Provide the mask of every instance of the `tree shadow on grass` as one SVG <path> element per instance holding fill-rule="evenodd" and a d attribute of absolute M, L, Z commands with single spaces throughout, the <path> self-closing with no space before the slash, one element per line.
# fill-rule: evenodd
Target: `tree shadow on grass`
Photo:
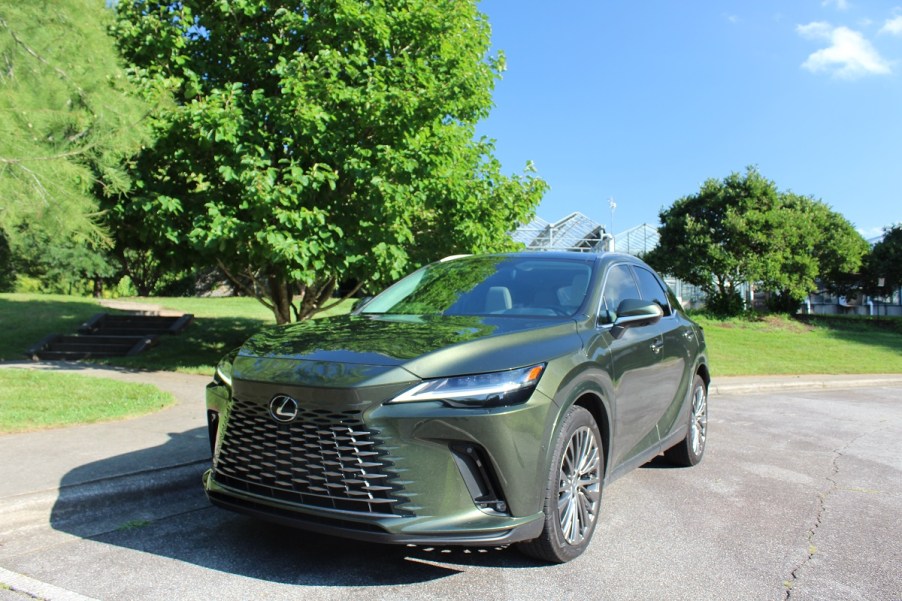
<path fill-rule="evenodd" d="M 155 346 L 136 356 L 86 360 L 82 362 L 126 367 L 131 369 L 146 370 L 210 372 L 225 353 L 239 346 L 249 337 L 272 322 L 260 319 L 237 317 L 196 317 L 190 325 L 179 334 L 159 336 Z M 104 308 L 92 299 L 73 298 L 64 300 L 37 299 L 30 295 L 2 295 L 0 302 L 0 361 L 18 361 L 26 358 L 25 351 L 50 334 L 74 334 L 78 328 L 95 314 L 104 312 L 119 314 L 124 312 Z"/>
<path fill-rule="evenodd" d="M 818 328 L 829 337 L 844 342 L 881 348 L 902 354 L 902 318 L 891 316 L 866 317 L 860 316 L 816 315 L 796 315 L 795 320 L 809 327 Z"/>
<path fill-rule="evenodd" d="M 870 327 L 843 327 L 839 328 L 831 327 L 827 329 L 829 337 L 843 342 L 879 348 L 902 355 L 902 333 L 897 332 L 890 329 L 881 329 Z M 880 372 L 880 366 L 875 366 L 875 373 Z M 884 372 L 891 372 L 896 370 L 884 368 Z"/>
<path fill-rule="evenodd" d="M 1 295 L 0 303 L 0 360 L 24 360 L 26 350 L 49 334 L 58 333 L 74 333 L 78 327 L 92 316 L 105 310 L 92 299 L 74 299 L 69 300 L 37 299 L 30 295 L 26 298 L 21 298 L 17 295 Z"/>
<path fill-rule="evenodd" d="M 251 336 L 272 323 L 250 318 L 216 317 L 196 317 L 188 327 L 179 334 L 159 336 L 157 345 L 138 355 L 131 357 L 113 358 L 101 361 L 107 364 L 142 369 L 168 371 L 210 371 L 226 353 L 240 346 Z"/>

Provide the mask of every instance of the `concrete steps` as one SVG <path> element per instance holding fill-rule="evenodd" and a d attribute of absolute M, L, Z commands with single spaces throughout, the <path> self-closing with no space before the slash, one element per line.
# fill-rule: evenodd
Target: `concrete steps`
<path fill-rule="evenodd" d="M 25 354 L 34 360 L 71 360 L 126 356 L 135 355 L 159 343 L 162 335 L 177 335 L 186 328 L 193 319 L 193 315 L 165 316 L 138 314 L 114 314 L 102 313 L 94 316 L 78 328 L 78 333 L 69 335 L 55 334 L 49 335 L 27 350 Z"/>
<path fill-rule="evenodd" d="M 170 316 L 127 314 L 116 314 L 102 313 L 94 316 L 79 328 L 79 333 L 88 335 L 109 336 L 131 336 L 177 334 L 190 324 L 193 318 L 191 314 L 176 316 Z"/>

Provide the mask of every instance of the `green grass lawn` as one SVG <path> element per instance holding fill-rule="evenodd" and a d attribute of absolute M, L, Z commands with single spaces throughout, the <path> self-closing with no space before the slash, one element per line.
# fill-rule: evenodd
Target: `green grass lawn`
<path fill-rule="evenodd" d="M 273 313 L 255 299 L 243 297 L 215 298 L 175 298 L 139 298 L 117 299 L 153 305 L 195 315 L 194 321 L 185 331 L 175 336 L 163 336 L 157 346 L 137 356 L 100 360 L 96 362 L 140 369 L 176 371 L 188 373 L 211 374 L 222 355 L 241 344 L 250 336 L 265 326 L 275 324 Z M 24 351 L 50 333 L 74 334 L 79 325 L 96 313 L 110 311 L 89 298 L 28 294 L 0 294 L 0 361 L 21 360 L 25 358 Z M 317 318 L 349 311 L 354 301 L 349 300 L 334 309 L 320 313 Z"/>
<path fill-rule="evenodd" d="M 137 356 L 109 359 L 105 363 L 140 369 L 149 369 L 204 374 L 212 374 L 216 364 L 225 353 L 239 346 L 250 336 L 265 326 L 275 324 L 273 313 L 255 299 L 243 297 L 225 298 L 177 298 L 119 299 L 158 305 L 164 308 L 194 314 L 194 321 L 179 335 L 161 337 L 158 345 Z"/>
<path fill-rule="evenodd" d="M 19 294 L 0 294 L 0 361 L 22 360 L 26 349 L 50 333 L 72 333 L 84 322 L 93 315 L 103 310 L 93 299 L 57 295 Z"/>
<path fill-rule="evenodd" d="M 768 316 L 756 321 L 744 319 L 718 320 L 703 316 L 694 317 L 705 329 L 712 367 L 716 375 L 902 373 L 902 329 L 890 330 L 877 328 L 862 320 L 848 320 L 847 324 L 809 326 L 781 316 Z M 261 328 L 274 323 L 271 312 L 253 298 L 141 298 L 124 300 L 160 305 L 165 308 L 195 314 L 195 321 L 180 335 L 163 337 L 158 346 L 136 357 L 111 359 L 107 363 L 135 368 L 210 374 L 222 355 L 236 347 Z M 71 333 L 92 315 L 105 310 L 92 299 L 49 295 L 0 294 L 0 360 L 21 359 L 26 348 L 50 333 Z M 351 300 L 324 314 L 345 313 L 351 308 Z"/>
<path fill-rule="evenodd" d="M 715 376 L 757 375 L 839 374 L 902 373 L 902 336 L 899 332 L 875 327 L 862 320 L 851 322 L 840 327 L 810 326 L 783 316 L 768 316 L 756 321 L 742 319 L 718 320 L 696 315 L 694 319 L 704 327 L 712 370 Z"/>
<path fill-rule="evenodd" d="M 194 314 L 194 322 L 179 335 L 162 337 L 159 345 L 137 356 L 109 359 L 107 363 L 140 369 L 149 369 L 200 374 L 212 374 L 216 365 L 224 354 L 242 344 L 245 340 L 265 326 L 276 325 L 272 312 L 255 299 L 244 297 L 216 298 L 178 298 L 120 299 L 160 305 L 164 308 Z M 348 300 L 333 309 L 316 314 L 316 318 L 348 312 L 353 304 L 353 300 Z"/>
<path fill-rule="evenodd" d="M 64 373 L 56 373 L 26 369 L 7 368 L 0 370 L 0 434 L 112 420 L 153 412 L 171 405 L 176 401 L 170 394 L 162 392 L 152 385 L 120 382 L 103 378 Z"/>
<path fill-rule="evenodd" d="M 694 318 L 705 328 L 712 368 L 717 375 L 902 373 L 902 329 L 891 330 L 875 328 L 863 320 L 848 320 L 848 324 L 806 325 L 782 316 L 768 316 L 756 321 L 744 319 L 718 320 L 697 314 Z M 168 309 L 195 314 L 195 321 L 180 335 L 162 337 L 160 345 L 135 357 L 111 359 L 103 362 L 133 368 L 210 374 L 222 355 L 236 347 L 261 328 L 274 323 L 271 312 L 253 298 L 136 298 L 123 300 L 158 305 Z M 24 358 L 23 351 L 49 333 L 71 333 L 92 315 L 106 310 L 90 298 L 27 294 L 0 294 L 0 360 L 16 360 Z M 348 300 L 340 306 L 319 316 L 348 312 L 352 302 Z"/>

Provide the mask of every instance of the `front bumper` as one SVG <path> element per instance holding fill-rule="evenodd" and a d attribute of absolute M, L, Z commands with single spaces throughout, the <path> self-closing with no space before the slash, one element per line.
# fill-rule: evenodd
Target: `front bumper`
<path fill-rule="evenodd" d="M 256 382 L 237 385 L 234 400 L 227 387 L 212 385 L 206 391 L 215 466 L 204 475 L 204 487 L 211 502 L 221 507 L 298 528 L 355 539 L 384 543 L 477 546 L 505 544 L 537 538 L 543 529 L 542 497 L 547 471 L 547 444 L 556 413 L 554 403 L 538 391 L 526 404 L 488 409 L 456 409 L 433 403 L 384 404 L 384 390 L 351 389 L 344 391 L 311 390 L 282 385 Z M 310 411 L 311 423 L 298 423 L 293 431 L 283 425 L 273 425 L 266 413 L 270 399 L 279 394 L 293 395 Z M 367 449 L 366 470 L 358 469 L 348 457 L 362 452 Z M 351 421 L 312 423 L 324 416 L 337 416 L 351 414 Z M 254 446 L 249 452 L 243 448 L 236 464 L 236 441 Z M 267 455 L 256 462 L 244 462 L 243 455 Z M 245 424 L 247 411 L 257 411 L 256 422 Z M 290 438 L 292 447 L 282 447 Z"/>
<path fill-rule="evenodd" d="M 450 526 L 443 520 L 429 521 L 411 519 L 354 521 L 355 516 L 309 508 L 304 509 L 275 502 L 270 499 L 245 493 L 217 484 L 210 469 L 203 475 L 203 484 L 209 500 L 216 506 L 278 524 L 324 534 L 375 543 L 456 546 L 489 546 L 502 545 L 534 539 L 541 534 L 544 522 L 542 514 L 527 518 L 507 519 L 487 531 L 484 525 L 473 531 L 465 526 Z M 430 528 L 445 528 L 433 532 Z"/>

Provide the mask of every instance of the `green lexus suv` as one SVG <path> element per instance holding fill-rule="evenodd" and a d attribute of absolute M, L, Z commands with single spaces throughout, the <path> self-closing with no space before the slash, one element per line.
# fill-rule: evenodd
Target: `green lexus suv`
<path fill-rule="evenodd" d="M 213 464 L 203 477 L 206 494 L 214 505 L 308 530 L 371 541 L 432 545 L 500 545 L 514 543 L 527 554 L 551 562 L 565 562 L 585 551 L 598 521 L 602 490 L 618 477 L 662 453 L 673 462 L 688 467 L 701 461 L 706 439 L 709 372 L 702 329 L 689 320 L 661 278 L 642 261 L 624 254 L 543 252 L 454 257 L 427 266 L 407 276 L 348 315 L 264 329 L 222 360 L 206 395 Z"/>

